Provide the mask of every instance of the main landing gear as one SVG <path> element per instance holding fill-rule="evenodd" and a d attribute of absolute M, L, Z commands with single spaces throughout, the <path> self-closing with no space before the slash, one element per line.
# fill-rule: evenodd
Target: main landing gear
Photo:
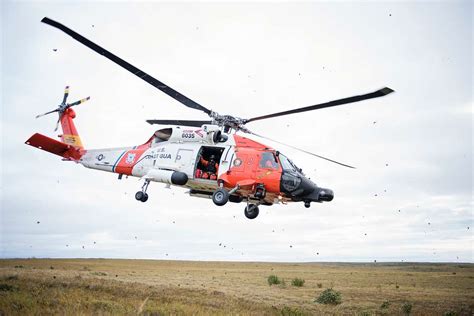
<path fill-rule="evenodd" d="M 222 185 L 212 194 L 212 199 L 215 205 L 222 206 L 226 204 L 230 200 L 233 202 L 237 202 L 237 200 L 233 201 L 232 198 L 236 196 L 232 195 L 240 188 L 238 185 L 229 191 L 225 190 Z M 249 219 L 255 219 L 259 214 L 259 209 L 257 204 L 250 204 L 247 200 L 247 205 L 244 211 L 245 216 Z M 242 197 L 239 198 L 238 202 L 241 202 Z"/>
<path fill-rule="evenodd" d="M 138 191 L 135 195 L 135 199 L 142 202 L 146 202 L 148 199 L 148 194 L 146 193 L 148 186 L 150 182 L 150 180 L 148 179 L 146 179 L 145 182 L 142 187 L 141 191 Z"/>

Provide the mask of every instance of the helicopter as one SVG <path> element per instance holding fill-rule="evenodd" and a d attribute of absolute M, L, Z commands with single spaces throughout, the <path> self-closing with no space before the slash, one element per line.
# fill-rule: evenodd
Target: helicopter
<path fill-rule="evenodd" d="M 89 97 L 68 104 L 69 87 L 65 88 L 63 100 L 57 108 L 37 116 L 39 117 L 54 113 L 59 115 L 55 130 L 61 125 L 62 131 L 59 141 L 38 133 L 32 136 L 24 143 L 59 156 L 66 161 L 73 161 L 89 168 L 118 174 L 118 179 L 127 176 L 137 177 L 144 181 L 142 187 L 134 196 L 137 201 L 146 202 L 149 197 L 147 190 L 151 182 L 165 183 L 168 187 L 172 185 L 187 188 L 190 196 L 211 199 L 216 206 L 223 206 L 229 202 L 246 204 L 243 214 L 249 219 L 255 219 L 259 214 L 259 205 L 286 204 L 290 202 L 303 202 L 305 207 L 309 208 L 312 202 L 320 203 L 333 201 L 334 192 L 330 189 L 317 186 L 287 157 L 273 148 L 239 134 L 249 134 L 282 144 L 328 161 L 350 168 L 354 167 L 254 133 L 245 126 L 249 123 L 266 119 L 352 103 L 388 95 L 395 91 L 386 87 L 370 93 L 348 97 L 318 104 L 250 118 L 241 118 L 230 115 L 222 115 L 190 99 L 172 88 L 62 24 L 45 17 L 40 21 L 64 32 L 82 44 L 112 61 L 189 108 L 203 112 L 210 117 L 206 120 L 151 119 L 147 123 L 162 125 L 145 143 L 135 146 L 116 148 L 94 149 L 85 149 L 73 121 L 77 114 L 72 107 L 88 101 Z"/>

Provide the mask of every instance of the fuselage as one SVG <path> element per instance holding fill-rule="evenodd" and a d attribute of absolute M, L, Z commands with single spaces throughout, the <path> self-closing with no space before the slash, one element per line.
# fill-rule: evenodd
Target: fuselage
<path fill-rule="evenodd" d="M 202 128 L 175 126 L 160 129 L 145 143 L 139 146 L 103 149 L 86 150 L 78 162 L 88 168 L 147 179 L 151 181 L 160 182 L 189 188 L 191 195 L 201 197 L 210 197 L 219 186 L 229 189 L 239 186 L 235 193 L 236 201 L 240 201 L 239 197 L 269 205 L 277 203 L 285 203 L 291 201 L 308 201 L 319 202 L 332 200 L 333 195 L 331 190 L 319 188 L 303 175 L 302 171 L 298 168 L 287 158 L 268 146 L 235 134 L 221 134 L 225 136 L 217 140 L 213 136 L 219 129 L 215 126 L 209 125 Z M 215 154 L 218 158 L 218 166 L 215 179 L 205 179 L 200 176 L 200 159 L 207 153 Z M 254 194 L 257 187 L 263 187 L 265 195 L 256 198 Z"/>

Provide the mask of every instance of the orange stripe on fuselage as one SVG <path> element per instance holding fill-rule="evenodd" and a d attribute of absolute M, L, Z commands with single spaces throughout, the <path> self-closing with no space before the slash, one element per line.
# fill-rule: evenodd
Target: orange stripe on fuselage
<path fill-rule="evenodd" d="M 148 148 L 142 148 L 138 149 L 132 149 L 127 151 L 122 157 L 117 164 L 114 170 L 115 173 L 123 174 L 127 175 L 131 175 L 133 167 L 135 166 L 142 156 L 143 154 L 147 149 Z"/>

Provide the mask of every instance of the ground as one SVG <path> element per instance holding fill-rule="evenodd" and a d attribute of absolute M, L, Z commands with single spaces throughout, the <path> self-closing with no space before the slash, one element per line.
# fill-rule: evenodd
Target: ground
<path fill-rule="evenodd" d="M 116 314 L 173 315 L 187 314 L 206 315 L 210 314 L 275 315 L 405 315 L 403 306 L 412 306 L 411 315 L 458 315 L 472 315 L 474 310 L 474 264 L 374 263 L 361 264 L 339 263 L 262 263 L 131 260 L 85 259 L 13 259 L 0 261 L 0 315 L 53 314 Z M 327 287 L 341 293 L 343 303 L 336 305 L 326 305 L 314 302 Z M 273 274 L 284 280 L 284 284 L 268 285 L 267 277 Z M 291 281 L 295 278 L 305 279 L 304 285 L 300 287 L 293 286 Z"/>

